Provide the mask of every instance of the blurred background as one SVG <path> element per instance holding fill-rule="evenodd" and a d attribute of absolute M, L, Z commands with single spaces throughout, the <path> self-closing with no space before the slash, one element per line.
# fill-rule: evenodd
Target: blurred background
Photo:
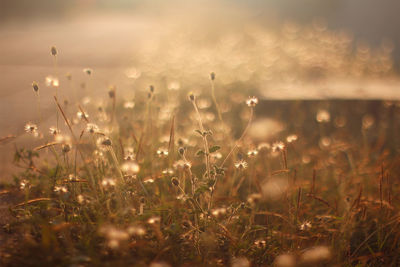
<path fill-rule="evenodd" d="M 203 0 L 192 1 L 176 0 L 169 1 L 159 0 L 140 1 L 132 0 L 0 0 L 0 137 L 8 135 L 22 136 L 27 121 L 37 121 L 36 100 L 31 84 L 33 80 L 39 83 L 44 124 L 50 124 L 54 119 L 54 88 L 45 84 L 50 76 L 58 78 L 61 99 L 73 102 L 82 97 L 83 85 L 89 83 L 82 68 L 94 69 L 90 84 L 96 94 L 103 96 L 112 83 L 124 93 L 134 90 L 143 90 L 153 83 L 162 90 L 183 88 L 193 90 L 209 84 L 209 72 L 216 72 L 218 87 L 222 96 L 224 88 L 240 87 L 258 91 L 257 95 L 266 100 L 308 100 L 341 99 L 400 100 L 398 72 L 400 55 L 399 47 L 400 35 L 398 31 L 400 2 L 396 0 L 377 1 L 373 0 L 251 0 L 244 1 L 234 0 L 219 1 Z M 0 169 L 4 174 L 8 167 L 10 146 L 2 146 Z M 57 69 L 49 48 L 54 45 L 58 48 Z"/>

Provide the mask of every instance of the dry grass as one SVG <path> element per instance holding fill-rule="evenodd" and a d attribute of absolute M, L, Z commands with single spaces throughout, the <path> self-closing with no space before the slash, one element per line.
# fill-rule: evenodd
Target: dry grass
<path fill-rule="evenodd" d="M 317 103 L 256 101 L 243 94 L 243 88 L 218 89 L 218 76 L 212 73 L 210 89 L 193 94 L 183 90 L 169 90 L 152 86 L 147 91 L 138 91 L 133 102 L 121 95 L 114 86 L 104 95 L 102 104 L 76 103 L 76 107 L 67 108 L 55 100 L 59 122 L 50 135 L 39 127 L 27 127 L 28 134 L 43 141 L 43 145 L 31 150 L 17 148 L 14 163 L 24 171 L 15 176 L 15 186 L 26 199 L 9 208 L 15 220 L 3 226 L 6 235 L 17 234 L 19 242 L 6 250 L 1 260 L 5 266 L 49 266 L 60 265 L 97 266 L 101 265 L 168 266 L 192 265 L 213 266 L 378 266 L 399 266 L 400 218 L 398 213 L 399 171 L 398 141 L 400 106 L 391 102 L 349 103 L 322 101 Z M 282 130 L 270 137 L 268 125 L 262 123 L 252 130 L 252 121 L 262 116 L 265 112 Z M 0 139 L 6 142 L 14 136 Z"/>

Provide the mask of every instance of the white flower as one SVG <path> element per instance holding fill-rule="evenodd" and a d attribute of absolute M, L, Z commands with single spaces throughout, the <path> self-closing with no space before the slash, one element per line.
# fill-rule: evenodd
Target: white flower
<path fill-rule="evenodd" d="M 243 160 L 238 160 L 240 161 L 237 161 L 234 165 L 237 169 L 242 170 L 246 169 L 248 167 L 248 163 L 247 162 Z"/>
<path fill-rule="evenodd" d="M 258 98 L 257 98 L 253 96 L 254 97 L 250 97 L 246 102 L 246 104 L 250 107 L 255 107 L 258 103 Z"/>
<path fill-rule="evenodd" d="M 91 134 L 93 134 L 99 132 L 99 128 L 96 124 L 92 123 L 87 123 L 86 127 L 86 131 Z"/>
<path fill-rule="evenodd" d="M 38 134 L 37 130 L 38 128 L 36 124 L 31 123 L 27 123 L 24 128 L 25 128 L 25 130 L 26 132 L 34 135 L 35 136 L 39 135 Z"/>

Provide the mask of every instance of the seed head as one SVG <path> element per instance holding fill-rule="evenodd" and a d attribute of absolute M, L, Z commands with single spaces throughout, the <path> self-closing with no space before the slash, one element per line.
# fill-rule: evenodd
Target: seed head
<path fill-rule="evenodd" d="M 110 98 L 115 98 L 116 93 L 115 92 L 116 88 L 113 86 L 112 85 L 109 89 L 109 92 L 108 93 Z"/>
<path fill-rule="evenodd" d="M 215 80 L 215 76 L 216 76 L 214 72 L 211 72 L 210 75 L 210 77 L 212 81 Z"/>
<path fill-rule="evenodd" d="M 34 81 L 32 84 L 33 89 L 35 93 L 38 93 L 39 89 L 38 83 Z"/>
<path fill-rule="evenodd" d="M 99 132 L 99 128 L 96 124 L 92 123 L 88 123 L 86 126 L 86 131 L 91 134 L 93 134 Z"/>
<path fill-rule="evenodd" d="M 57 50 L 55 46 L 52 46 L 51 49 L 51 54 L 54 56 L 58 55 L 57 54 Z"/>
<path fill-rule="evenodd" d="M 97 145 L 99 148 L 100 149 L 104 151 L 105 150 L 107 150 L 111 148 L 112 144 L 111 139 L 107 138 L 109 137 L 103 136 L 97 139 Z"/>
<path fill-rule="evenodd" d="M 183 156 L 185 152 L 185 148 L 183 147 L 179 147 L 178 151 L 181 156 Z"/>
<path fill-rule="evenodd" d="M 59 134 L 61 132 L 55 127 L 50 127 L 49 130 L 50 134 L 55 136 Z"/>
<path fill-rule="evenodd" d="M 90 76 L 92 73 L 93 72 L 92 69 L 88 68 L 84 68 L 86 69 L 83 69 L 83 72 Z"/>
<path fill-rule="evenodd" d="M 196 101 L 195 100 L 195 96 L 193 92 L 189 92 L 188 95 L 188 99 L 192 102 Z"/>
<path fill-rule="evenodd" d="M 63 153 L 67 153 L 71 150 L 71 146 L 68 144 L 63 144 L 62 147 L 62 151 Z"/>
<path fill-rule="evenodd" d="M 179 181 L 176 177 L 172 177 L 171 179 L 171 183 L 175 186 L 179 186 L 180 182 Z"/>

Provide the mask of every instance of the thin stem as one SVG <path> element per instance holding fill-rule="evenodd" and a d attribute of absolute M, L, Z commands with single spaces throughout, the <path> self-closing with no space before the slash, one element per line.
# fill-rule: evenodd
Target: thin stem
<path fill-rule="evenodd" d="M 215 87 L 214 80 L 211 80 L 211 93 L 213 101 L 217 111 L 218 117 L 222 125 L 223 125 L 223 121 L 220 109 L 217 101 L 215 95 Z"/>
<path fill-rule="evenodd" d="M 119 163 L 113 148 L 111 147 L 109 150 L 115 165 L 116 169 L 117 169 L 120 176 L 122 180 L 124 180 L 124 176 L 120 168 Z"/>
<path fill-rule="evenodd" d="M 234 151 L 238 146 L 238 145 L 242 140 L 246 134 L 248 130 L 249 129 L 253 118 L 254 112 L 253 106 L 252 108 L 251 106 L 250 113 L 250 117 L 247 125 L 245 129 L 240 137 L 237 141 L 234 146 L 228 154 L 220 166 L 220 168 L 222 168 L 228 159 Z"/>
<path fill-rule="evenodd" d="M 201 116 L 196 103 L 194 99 L 192 102 L 198 117 L 198 121 L 203 140 L 205 152 L 205 156 L 206 164 L 207 175 L 209 179 L 211 178 L 210 173 L 210 158 L 209 147 L 207 138 L 207 134 L 205 134 L 205 132 L 202 121 Z"/>
<path fill-rule="evenodd" d="M 55 77 L 58 81 L 58 64 L 57 57 L 58 56 L 54 55 L 54 65 L 55 73 Z M 59 112 L 56 106 L 56 127 L 58 131 L 59 129 Z M 58 97 L 58 89 L 59 83 L 54 87 L 56 87 L 56 91 L 55 95 L 57 99 Z"/>

